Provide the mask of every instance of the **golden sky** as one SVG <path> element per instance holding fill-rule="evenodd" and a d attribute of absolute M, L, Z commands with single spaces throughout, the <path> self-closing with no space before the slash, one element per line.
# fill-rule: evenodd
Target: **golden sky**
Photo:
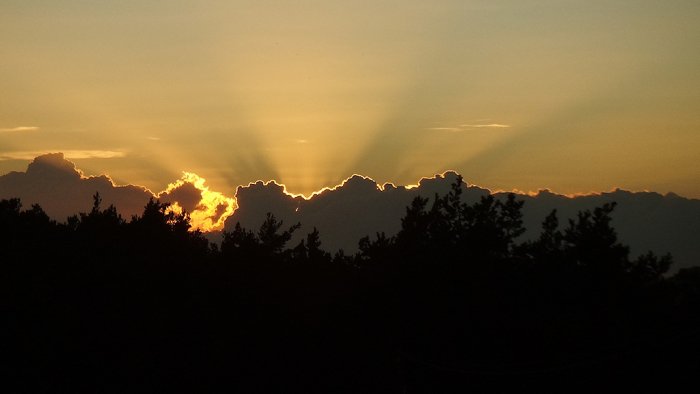
<path fill-rule="evenodd" d="M 381 182 L 405 184 L 453 168 L 469 182 L 493 189 L 533 191 L 544 187 L 563 194 L 615 189 L 669 191 L 700 199 L 700 3 L 696 0 L 646 0 L 262 1 L 68 1 L 2 0 L 0 10 L 0 174 L 23 169 L 36 154 L 61 151 L 88 174 L 108 174 L 120 183 L 131 183 L 162 191 L 185 171 L 205 177 L 210 188 L 232 194 L 236 186 L 260 179 L 277 179 L 291 192 L 307 194 L 359 172 Z"/>

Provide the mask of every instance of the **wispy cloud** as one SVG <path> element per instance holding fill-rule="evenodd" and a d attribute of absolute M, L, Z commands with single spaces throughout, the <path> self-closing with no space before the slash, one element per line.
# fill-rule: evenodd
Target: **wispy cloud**
<path fill-rule="evenodd" d="M 465 128 L 508 128 L 512 127 L 510 125 L 494 123 L 490 123 L 492 124 L 464 124 L 460 125 L 460 127 Z"/>
<path fill-rule="evenodd" d="M 162 138 L 151 136 L 146 137 L 148 140 L 153 141 L 160 141 L 161 139 Z"/>
<path fill-rule="evenodd" d="M 511 125 L 496 123 L 477 123 L 473 124 L 461 124 L 457 126 L 443 127 L 431 127 L 426 130 L 438 131 L 453 132 L 459 132 L 471 129 L 483 129 L 487 128 L 492 129 L 501 129 L 510 128 Z"/>
<path fill-rule="evenodd" d="M 105 159 L 126 157 L 126 153 L 121 151 L 101 150 L 54 150 L 52 151 L 24 151 L 2 152 L 0 154 L 0 161 L 15 160 L 32 160 L 38 156 L 50 152 L 56 152 L 58 151 L 63 152 L 65 158 L 70 159 Z"/>
<path fill-rule="evenodd" d="M 17 126 L 19 127 L 7 128 L 0 128 L 0 132 L 15 132 L 34 131 L 39 130 L 39 127 L 35 126 Z"/>
<path fill-rule="evenodd" d="M 71 159 L 78 159 L 99 158 L 104 159 L 125 157 L 126 153 L 121 151 L 99 150 L 76 150 L 72 151 L 68 151 L 64 152 L 64 157 Z"/>
<path fill-rule="evenodd" d="M 428 130 L 445 131 L 458 131 L 461 129 L 458 127 L 431 127 L 433 128 L 428 128 Z"/>
<path fill-rule="evenodd" d="M 294 141 L 297 143 L 300 144 L 307 144 L 309 141 L 305 139 L 298 139 Z"/>

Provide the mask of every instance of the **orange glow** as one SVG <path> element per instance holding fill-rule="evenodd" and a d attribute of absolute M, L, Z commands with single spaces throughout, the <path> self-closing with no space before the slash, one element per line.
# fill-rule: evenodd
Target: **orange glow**
<path fill-rule="evenodd" d="M 206 179 L 201 177 L 194 173 L 184 171 L 182 177 L 178 180 L 169 184 L 165 191 L 160 193 L 159 197 L 167 195 L 182 187 L 187 184 L 193 186 L 199 193 L 201 197 L 193 210 L 189 211 L 191 221 L 192 229 L 204 231 L 214 231 L 223 229 L 224 223 L 227 217 L 231 215 L 237 207 L 235 199 L 226 196 L 219 192 L 209 190 L 209 187 L 205 185 Z M 183 212 L 182 202 L 176 200 L 171 203 L 170 210 L 175 213 L 179 214 Z"/>

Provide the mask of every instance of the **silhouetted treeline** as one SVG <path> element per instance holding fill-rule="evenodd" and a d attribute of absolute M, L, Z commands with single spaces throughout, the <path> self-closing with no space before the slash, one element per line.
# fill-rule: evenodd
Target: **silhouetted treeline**
<path fill-rule="evenodd" d="M 104 208 L 96 194 L 92 210 L 56 224 L 36 205 L 24 210 L 17 199 L 0 201 L 0 287 L 2 322 L 3 383 L 14 392 L 363 392 L 402 393 L 443 392 L 582 391 L 610 386 L 630 390 L 671 385 L 696 376 L 700 362 L 700 268 L 684 269 L 672 277 L 664 277 L 672 262 L 670 255 L 630 257 L 628 247 L 619 243 L 610 221 L 612 203 L 581 214 L 561 227 L 555 212 L 544 218 L 540 238 L 522 243 L 522 204 L 512 196 L 502 202 L 489 196 L 472 205 L 461 202 L 460 178 L 448 195 L 416 200 L 407 209 L 400 231 L 394 238 L 379 234 L 359 240 L 359 252 L 354 255 L 324 252 L 319 231 L 310 232 L 300 244 L 288 244 L 299 225 L 283 223 L 270 214 L 256 231 L 239 227 L 225 234 L 221 245 L 210 244 L 199 231 L 191 231 L 187 214 L 174 214 L 167 205 L 151 199 L 141 215 L 124 220 L 113 206 Z"/>

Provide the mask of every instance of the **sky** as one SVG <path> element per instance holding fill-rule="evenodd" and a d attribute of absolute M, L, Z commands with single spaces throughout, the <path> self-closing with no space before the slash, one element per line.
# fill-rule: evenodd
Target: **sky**
<path fill-rule="evenodd" d="M 419 178 L 454 169 L 468 182 L 495 190 L 537 191 L 544 188 L 568 194 L 625 189 L 675 193 L 700 199 L 700 3 L 696 0 L 626 0 L 264 1 L 76 1 L 0 0 L 0 174 L 24 170 L 32 159 L 42 153 L 62 152 L 88 175 L 109 174 L 117 183 L 142 185 L 154 191 L 162 191 L 186 172 L 205 178 L 210 188 L 233 195 L 236 187 L 257 180 L 276 180 L 293 193 L 308 194 L 359 173 L 382 183 L 414 184 Z"/>

